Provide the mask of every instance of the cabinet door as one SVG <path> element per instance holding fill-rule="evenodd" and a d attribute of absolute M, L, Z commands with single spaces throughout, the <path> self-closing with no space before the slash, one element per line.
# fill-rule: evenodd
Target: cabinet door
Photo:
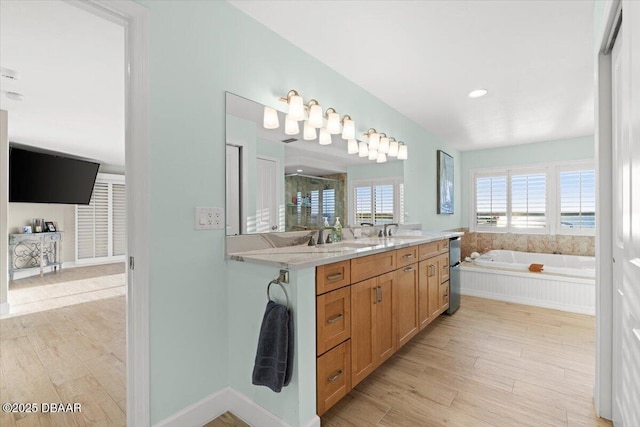
<path fill-rule="evenodd" d="M 440 275 L 441 265 L 441 257 L 439 256 L 429 260 L 431 268 L 430 266 L 429 286 L 428 284 L 429 292 L 429 322 L 435 319 L 439 313 L 441 305 L 440 295 L 441 273 Z"/>
<path fill-rule="evenodd" d="M 349 338 L 351 329 L 350 306 L 350 287 L 344 287 L 317 297 L 316 315 L 317 335 L 317 354 L 318 356 Z"/>
<path fill-rule="evenodd" d="M 418 264 L 415 263 L 397 270 L 397 278 L 395 296 L 398 348 L 403 345 L 419 332 L 418 292 Z"/>
<path fill-rule="evenodd" d="M 419 257 L 420 261 L 432 258 L 432 257 L 436 256 L 440 253 L 439 242 L 435 241 L 437 242 L 432 242 L 419 245 Z"/>
<path fill-rule="evenodd" d="M 318 415 L 322 415 L 332 406 L 348 393 L 351 389 L 351 385 L 350 376 L 351 372 L 350 365 L 351 356 L 350 349 L 350 342 L 349 340 L 336 347 L 317 359 L 317 411 Z"/>
<path fill-rule="evenodd" d="M 443 254 L 438 257 L 439 263 L 439 283 L 443 283 L 449 280 L 449 255 L 450 254 L 447 253 Z"/>
<path fill-rule="evenodd" d="M 352 387 L 357 384 L 375 369 L 376 359 L 374 355 L 374 344 L 376 324 L 375 311 L 377 304 L 378 297 L 377 286 L 377 277 L 351 285 L 351 351 Z"/>
<path fill-rule="evenodd" d="M 397 347 L 396 322 L 394 300 L 393 295 L 396 284 L 397 273 L 394 271 L 389 273 L 382 275 L 377 278 L 377 288 L 378 298 L 375 307 L 375 338 L 374 345 L 375 365 L 376 367 L 393 355 Z"/>
<path fill-rule="evenodd" d="M 351 261 L 351 282 L 353 283 L 361 281 L 369 278 L 373 278 L 382 274 L 395 270 L 397 263 L 395 250 L 353 259 Z"/>
<path fill-rule="evenodd" d="M 440 285 L 440 296 L 441 306 L 440 310 L 443 312 L 449 308 L 449 281 L 445 282 Z"/>
<path fill-rule="evenodd" d="M 419 275 L 418 282 L 419 286 L 418 297 L 418 306 L 420 326 L 420 330 L 427 326 L 435 317 L 440 307 L 439 290 L 439 265 L 437 256 L 424 261 L 419 262 Z"/>

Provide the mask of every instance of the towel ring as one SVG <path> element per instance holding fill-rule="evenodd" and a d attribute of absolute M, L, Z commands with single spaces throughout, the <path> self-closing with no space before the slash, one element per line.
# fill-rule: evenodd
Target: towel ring
<path fill-rule="evenodd" d="M 268 283 L 267 292 L 268 301 L 272 301 L 271 297 L 270 296 L 270 289 L 272 284 L 278 284 L 281 288 L 285 295 L 286 301 L 286 308 L 289 309 L 289 301 L 288 294 L 285 288 L 281 282 L 277 279 L 275 279 Z"/>

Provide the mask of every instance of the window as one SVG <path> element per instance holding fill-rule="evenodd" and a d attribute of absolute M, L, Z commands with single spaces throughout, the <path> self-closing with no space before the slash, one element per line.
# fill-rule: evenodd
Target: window
<path fill-rule="evenodd" d="M 124 182 L 124 177 L 116 175 L 98 174 L 91 199 L 90 205 L 76 205 L 76 263 L 85 263 L 123 260 L 126 252 L 126 188 Z"/>
<path fill-rule="evenodd" d="M 353 211 L 351 216 L 354 225 L 358 225 L 364 222 L 376 224 L 397 223 L 404 223 L 404 190 L 403 185 L 399 178 L 390 178 L 386 180 L 376 181 L 357 181 L 352 183 L 353 198 Z"/>
<path fill-rule="evenodd" d="M 472 225 L 476 231 L 552 234 L 594 234 L 595 224 L 595 172 L 591 163 L 577 162 L 573 164 L 553 164 L 498 170 L 473 170 L 473 193 L 472 197 L 473 211 Z"/>
<path fill-rule="evenodd" d="M 574 170 L 560 172 L 560 229 L 595 229 L 595 170 Z"/>
<path fill-rule="evenodd" d="M 335 200 L 335 189 L 327 189 L 322 191 L 322 207 L 323 217 L 327 217 L 330 224 L 335 224 L 335 216 L 336 211 Z"/>

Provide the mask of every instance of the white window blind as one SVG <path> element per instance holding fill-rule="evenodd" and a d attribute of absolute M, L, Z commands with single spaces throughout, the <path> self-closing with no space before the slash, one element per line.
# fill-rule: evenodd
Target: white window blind
<path fill-rule="evenodd" d="M 126 188 L 124 184 L 116 183 L 104 178 L 99 177 L 96 181 L 89 205 L 76 205 L 76 261 L 89 262 L 93 260 L 103 261 L 118 256 L 123 256 L 126 252 Z"/>
<path fill-rule="evenodd" d="M 367 222 L 372 223 L 372 186 L 364 186 L 362 187 L 354 187 L 354 200 L 355 222 L 356 225 L 363 222 Z"/>
<path fill-rule="evenodd" d="M 488 228 L 507 227 L 507 175 L 498 176 L 480 177 L 476 179 L 476 226 L 482 228 L 486 227 Z"/>
<path fill-rule="evenodd" d="M 563 229 L 595 229 L 595 170 L 577 170 L 575 171 L 560 172 L 560 227 Z"/>
<path fill-rule="evenodd" d="M 395 222 L 404 223 L 404 192 L 403 184 L 394 179 L 389 182 L 371 183 L 360 183 L 354 184 L 353 189 L 354 204 L 353 212 L 354 224 L 367 223 L 382 224 Z"/>
<path fill-rule="evenodd" d="M 335 224 L 335 214 L 336 210 L 335 201 L 335 189 L 327 189 L 322 191 L 322 213 L 323 217 L 327 217 L 330 224 Z"/>
<path fill-rule="evenodd" d="M 374 187 L 375 191 L 374 203 L 375 209 L 375 224 L 382 224 L 394 222 L 394 186 L 390 183 L 385 185 L 377 185 Z"/>
<path fill-rule="evenodd" d="M 546 205 L 546 173 L 537 173 L 535 174 L 520 174 L 511 176 L 511 226 L 514 228 L 547 228 Z"/>

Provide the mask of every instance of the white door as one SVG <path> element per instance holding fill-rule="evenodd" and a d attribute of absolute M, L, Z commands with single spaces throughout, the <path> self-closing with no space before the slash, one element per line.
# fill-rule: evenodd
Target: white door
<path fill-rule="evenodd" d="M 260 233 L 278 231 L 279 225 L 277 182 L 277 162 L 273 160 L 264 158 L 256 158 L 257 169 L 256 174 L 257 178 L 256 195 L 256 231 Z"/>
<path fill-rule="evenodd" d="M 226 235 L 240 235 L 241 204 L 241 164 L 240 147 L 231 145 L 226 145 Z"/>

